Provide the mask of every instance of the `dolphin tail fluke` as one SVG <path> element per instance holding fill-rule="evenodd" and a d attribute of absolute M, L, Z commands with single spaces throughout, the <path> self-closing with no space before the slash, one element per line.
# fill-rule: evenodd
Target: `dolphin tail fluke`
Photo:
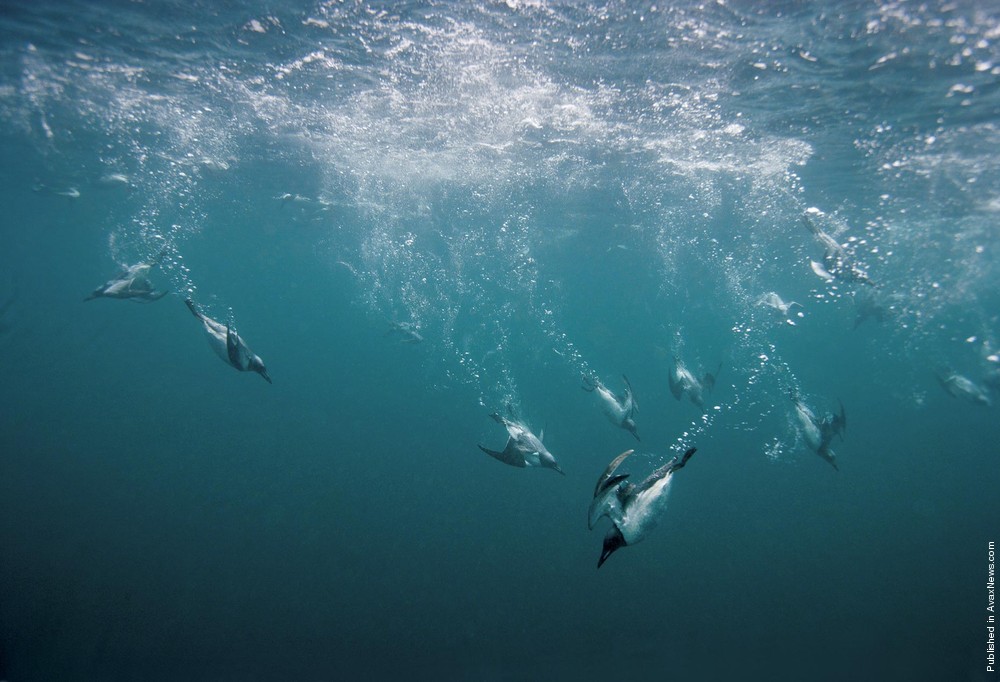
<path fill-rule="evenodd" d="M 156 301 L 161 299 L 170 293 L 168 289 L 160 292 L 153 292 L 149 295 L 148 300 L 151 301 Z"/>
<path fill-rule="evenodd" d="M 494 411 L 489 416 L 495 421 L 500 424 L 504 424 L 505 420 L 498 412 Z"/>
<path fill-rule="evenodd" d="M 689 459 L 690 459 L 697 450 L 697 448 L 690 448 L 683 455 L 680 460 L 676 460 L 676 458 L 671 462 L 667 468 L 667 473 L 672 473 L 684 467 Z"/>
<path fill-rule="evenodd" d="M 188 308 L 192 313 L 192 314 L 200 320 L 204 320 L 204 316 L 200 312 L 195 304 L 191 298 L 186 298 L 185 303 Z"/>
<path fill-rule="evenodd" d="M 818 235 L 820 231 L 818 227 L 814 224 L 810 218 L 809 219 L 808 213 L 804 213 L 802 217 L 803 222 L 808 231 L 814 235 Z"/>
<path fill-rule="evenodd" d="M 596 388 L 596 385 L 593 379 L 584 375 L 582 377 L 582 390 L 589 392 L 593 392 Z"/>

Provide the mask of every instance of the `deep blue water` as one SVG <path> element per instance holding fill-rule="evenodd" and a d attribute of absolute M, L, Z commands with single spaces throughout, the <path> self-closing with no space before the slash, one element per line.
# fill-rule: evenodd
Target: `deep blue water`
<path fill-rule="evenodd" d="M 999 408 L 947 395 L 935 376 L 954 372 L 981 386 L 1000 366 L 1000 11 L 989 2 L 600 3 L 549 2 L 3 2 L 0 14 L 0 680 L 548 679 L 986 680 L 987 542 L 1000 540 Z M 637 447 L 626 468 L 636 482 L 688 446 L 699 451 L 673 482 L 668 511 L 648 538 L 596 567 L 608 521 L 589 532 L 584 520 L 598 475 L 618 452 Z M 476 447 L 502 448 L 505 432 L 488 414 L 509 409 L 539 432 L 567 474 L 503 466 Z M 219 361 L 182 300 L 233 326 L 266 363 L 273 385 Z M 83 298 L 120 269 L 163 253 L 149 280 L 172 295 L 148 304 Z M 792 393 L 821 416 L 844 408 L 849 426 L 834 442 L 839 472 L 810 451 L 795 419 Z M 598 377 L 618 392 L 624 372 L 635 388 L 641 444 L 606 420 L 580 376 Z M 825 254 L 802 220 L 807 208 L 876 285 L 819 278 L 810 266 Z M 669 394 L 667 378 L 675 354 L 698 374 L 721 368 L 704 413 Z M 784 322 L 758 302 L 769 291 L 800 303 Z M 412 323 L 424 341 L 401 343 L 390 323 Z M 884 313 L 857 323 L 869 296 Z"/>

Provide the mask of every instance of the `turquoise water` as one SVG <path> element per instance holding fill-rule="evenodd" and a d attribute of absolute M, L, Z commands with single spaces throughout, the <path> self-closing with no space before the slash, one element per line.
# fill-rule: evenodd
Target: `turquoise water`
<path fill-rule="evenodd" d="M 1000 540 L 997 393 L 986 385 L 1000 354 L 1000 12 L 989 2 L 694 3 L 454 2 L 390 3 L 5 2 L 0 10 L 0 363 L 0 680 L 540 679 L 986 680 L 987 542 Z M 596 569 L 608 520 L 591 532 L 584 521 L 597 478 L 615 454 L 636 447 L 625 468 L 636 482 L 690 446 L 699 451 L 672 483 L 668 509 L 655 530 Z M 504 466 L 476 447 L 502 448 L 506 433 L 488 414 L 510 410 L 539 433 L 566 473 Z M 183 300 L 237 330 L 266 364 L 274 385 L 219 361 Z M 83 299 L 120 269 L 162 254 L 148 279 L 172 294 L 154 303 Z M 607 421 L 580 376 L 596 377 L 618 392 L 623 372 L 635 387 L 639 441 Z M 822 416 L 845 407 L 847 431 L 832 440 L 839 472 L 809 449 L 790 394 Z M 803 224 L 807 211 L 875 284 L 817 276 L 825 249 Z M 668 391 L 672 357 L 719 378 L 701 410 Z M 948 395 L 937 379 L 953 371 L 981 387 L 991 406 Z M 781 317 L 759 303 L 768 291 L 800 304 Z M 423 340 L 410 344 L 391 324 L 407 323 Z M 881 312 L 863 318 L 869 297 Z"/>

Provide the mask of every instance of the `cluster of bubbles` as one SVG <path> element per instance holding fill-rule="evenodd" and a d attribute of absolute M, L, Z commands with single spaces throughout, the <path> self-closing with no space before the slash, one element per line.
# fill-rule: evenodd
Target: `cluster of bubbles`
<path fill-rule="evenodd" d="M 819 256 L 800 222 L 806 207 L 824 204 L 823 227 L 879 278 L 881 304 L 893 310 L 890 326 L 911 354 L 921 353 L 940 336 L 942 326 L 964 340 L 970 328 L 988 357 L 995 352 L 990 293 L 998 275 L 994 223 L 1000 164 L 989 152 L 1000 131 L 983 113 L 997 104 L 988 82 L 998 71 L 998 16 L 981 8 L 932 10 L 903 3 L 878 3 L 857 16 L 799 6 L 794 13 L 730 8 L 727 3 L 669 7 L 511 2 L 479 6 L 320 3 L 306 13 L 249 17 L 214 40 L 178 24 L 174 44 L 154 46 L 135 59 L 84 42 L 69 56 L 31 45 L 18 48 L 20 82 L 0 89 L 0 117 L 33 138 L 47 156 L 72 157 L 80 148 L 100 149 L 101 174 L 122 174 L 131 193 L 108 239 L 112 256 L 121 263 L 159 255 L 175 290 L 194 296 L 196 281 L 183 259 L 184 243 L 210 220 L 206 206 L 221 191 L 213 176 L 275 154 L 311 167 L 317 177 L 312 205 L 350 205 L 354 221 L 337 225 L 329 256 L 355 274 L 360 299 L 376 318 L 412 326 L 443 356 L 446 374 L 476 387 L 481 403 L 490 407 L 520 402 L 515 359 L 540 347 L 554 351 L 578 375 L 598 373 L 564 324 L 567 294 L 542 254 L 560 229 L 537 207 L 544 198 L 583 199 L 596 190 L 617 198 L 607 214 L 627 227 L 584 236 L 603 248 L 633 250 L 656 275 L 658 291 L 647 292 L 676 321 L 700 312 L 687 278 L 694 271 L 715 277 L 714 317 L 730 321 L 714 353 L 727 356 L 732 398 L 690 424 L 681 440 L 691 441 L 721 419 L 737 430 L 783 410 L 800 385 L 774 338 L 774 323 L 759 299 L 782 273 Z M 820 145 L 854 150 L 840 171 L 858 161 L 879 191 L 871 204 L 838 193 L 837 174 L 809 199 L 801 171 Z M 897 98 L 937 102 L 932 116 L 891 123 L 859 97 L 861 83 Z M 846 304 L 848 289 L 811 280 L 810 303 Z M 815 81 L 834 87 L 841 72 L 843 89 L 821 95 Z M 788 444 L 774 441 L 764 449 L 777 457 Z M 214 59 L 198 58 L 200 44 L 212 48 Z M 898 78 L 907 69 L 934 78 Z"/>

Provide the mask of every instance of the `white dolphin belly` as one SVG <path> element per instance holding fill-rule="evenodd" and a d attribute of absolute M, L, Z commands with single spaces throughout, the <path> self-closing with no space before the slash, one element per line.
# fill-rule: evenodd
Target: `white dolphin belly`
<path fill-rule="evenodd" d="M 649 488 L 638 493 L 627 503 L 619 529 L 629 546 L 642 540 L 648 532 L 654 529 L 666 508 L 672 474 L 668 474 Z"/>

